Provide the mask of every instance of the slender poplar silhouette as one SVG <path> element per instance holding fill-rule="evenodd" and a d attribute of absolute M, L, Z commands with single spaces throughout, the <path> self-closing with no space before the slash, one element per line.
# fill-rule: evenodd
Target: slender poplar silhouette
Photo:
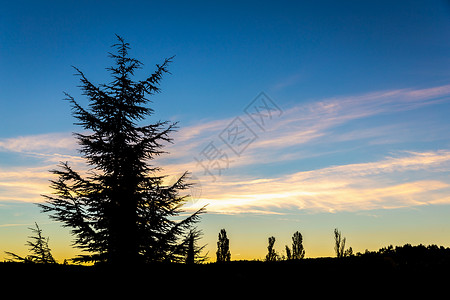
<path fill-rule="evenodd" d="M 292 239 L 292 251 L 287 245 L 285 246 L 286 250 L 287 259 L 290 260 L 294 260 L 303 259 L 305 255 L 305 251 L 303 245 L 303 239 L 302 234 L 298 231 L 297 231 L 293 234 Z"/>
<path fill-rule="evenodd" d="M 221 229 L 219 233 L 217 245 L 216 260 L 218 262 L 223 262 L 230 261 L 231 259 L 231 254 L 229 248 L 229 240 L 225 229 Z"/>
<path fill-rule="evenodd" d="M 270 262 L 279 260 L 279 257 L 277 253 L 274 248 L 275 239 L 276 238 L 272 236 L 268 238 L 268 252 L 266 256 L 265 261 Z"/>
<path fill-rule="evenodd" d="M 344 257 L 345 249 L 346 238 L 341 236 L 343 235 L 341 233 L 336 227 L 334 230 L 335 245 L 334 248 L 336 255 L 337 259 L 338 258 Z"/>

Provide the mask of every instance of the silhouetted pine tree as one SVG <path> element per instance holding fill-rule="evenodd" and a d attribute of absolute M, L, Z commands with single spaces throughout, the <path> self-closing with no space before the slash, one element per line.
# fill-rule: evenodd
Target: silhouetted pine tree
<path fill-rule="evenodd" d="M 202 235 L 200 231 L 196 229 L 192 229 L 189 233 L 184 244 L 186 248 L 186 256 L 185 263 L 187 264 L 191 264 L 204 262 L 207 258 L 207 254 L 203 255 L 201 253 L 206 245 L 199 247 L 197 244 Z"/>
<path fill-rule="evenodd" d="M 231 254 L 229 248 L 229 239 L 227 238 L 227 234 L 225 229 L 221 229 L 219 233 L 217 245 L 216 260 L 218 262 L 223 262 L 230 261 L 231 257 Z"/>
<path fill-rule="evenodd" d="M 89 108 L 83 108 L 71 95 L 65 94 L 72 106 L 73 114 L 85 131 L 76 134 L 83 156 L 92 168 L 89 176 L 83 176 L 73 169 L 66 163 L 62 163 L 59 169 L 52 172 L 60 178 L 53 180 L 51 186 L 55 191 L 53 196 L 46 196 L 46 204 L 41 205 L 44 212 L 49 212 L 51 218 L 63 222 L 65 227 L 70 227 L 75 237 L 74 245 L 89 253 L 81 256 L 79 260 L 94 261 L 104 261 L 116 264 L 159 261 L 185 261 L 186 249 L 182 244 L 187 242 L 186 238 L 192 226 L 198 219 L 200 213 L 204 212 L 204 207 L 181 221 L 174 220 L 182 212 L 181 208 L 187 196 L 181 196 L 180 192 L 191 186 L 187 183 L 188 173 L 184 174 L 168 187 L 163 185 L 164 177 L 157 174 L 160 169 L 150 164 L 152 159 L 165 152 L 162 149 L 164 143 L 173 141 L 168 135 L 176 129 L 176 123 L 160 122 L 143 126 L 137 125 L 154 112 L 148 105 L 151 101 L 147 98 L 159 92 L 159 84 L 172 58 L 167 59 L 160 65 L 156 65 L 156 71 L 143 81 L 133 81 L 134 71 L 143 67 L 141 62 L 128 56 L 129 44 L 117 35 L 119 42 L 112 46 L 117 50 L 116 54 L 109 54 L 116 64 L 108 69 L 113 79 L 109 84 L 93 85 L 80 70 L 74 67 L 80 79 L 82 92 L 89 100 Z"/>
<path fill-rule="evenodd" d="M 4 252 L 8 255 L 11 256 L 13 261 L 25 262 L 30 263 L 34 263 L 51 264 L 56 263 L 56 260 L 54 259 L 48 244 L 50 238 L 46 238 L 42 235 L 42 231 L 39 227 L 37 223 L 35 223 L 36 228 L 29 228 L 35 235 L 28 237 L 32 240 L 27 241 L 27 245 L 29 246 L 29 250 L 32 254 L 25 257 L 20 256 L 11 252 Z"/>

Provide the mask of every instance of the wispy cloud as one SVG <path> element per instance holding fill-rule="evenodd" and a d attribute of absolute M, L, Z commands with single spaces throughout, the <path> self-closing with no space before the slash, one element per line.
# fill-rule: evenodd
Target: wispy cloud
<path fill-rule="evenodd" d="M 400 153 L 405 156 L 393 157 L 388 157 L 381 161 L 336 166 L 295 173 L 273 178 L 244 179 L 230 176 L 218 183 L 208 182 L 202 183 L 203 195 L 197 205 L 203 205 L 209 203 L 208 211 L 219 213 L 246 213 L 250 212 L 269 213 L 282 213 L 291 208 L 318 211 L 363 210 L 381 208 L 392 208 L 435 203 L 450 203 L 450 199 L 447 195 L 450 190 L 450 151 Z M 428 175 L 434 171 L 434 179 L 429 179 Z"/>
<path fill-rule="evenodd" d="M 298 83 L 300 81 L 304 78 L 304 77 L 303 73 L 295 73 L 278 81 L 270 88 L 275 91 L 281 90 Z"/>
<path fill-rule="evenodd" d="M 199 154 L 212 140 L 232 161 L 233 168 L 257 164 L 280 161 L 288 159 L 298 159 L 300 154 L 292 153 L 290 147 L 310 146 L 320 142 L 329 144 L 335 142 L 350 141 L 364 138 L 367 139 L 377 137 L 372 143 L 385 143 L 395 138 L 399 140 L 405 137 L 405 124 L 385 124 L 370 128 L 355 128 L 350 131 L 336 131 L 337 127 L 353 121 L 381 114 L 392 114 L 450 101 L 450 85 L 424 89 L 404 89 L 374 92 L 355 96 L 342 96 L 304 103 L 285 109 L 282 117 L 273 119 L 264 133 L 244 115 L 237 112 L 248 125 L 257 133 L 258 137 L 245 151 L 240 157 L 236 157 L 220 140 L 218 136 L 235 117 L 207 122 L 181 128 L 175 136 L 175 143 L 167 148 L 171 155 L 161 158 L 161 162 L 171 169 L 177 165 L 202 173 L 201 166 L 195 163 L 194 157 Z M 399 128 L 403 128 L 403 135 L 392 136 Z"/>
<path fill-rule="evenodd" d="M 21 166 L 7 167 L 0 167 L 0 201 L 10 202 L 10 201 L 33 202 L 39 202 L 44 199 L 40 196 L 43 194 L 49 194 L 52 192 L 49 187 L 49 180 L 53 178 L 49 171 L 57 166 L 48 164 L 48 165 L 36 167 L 25 167 Z"/>
<path fill-rule="evenodd" d="M 49 171 L 56 168 L 58 163 L 62 161 L 67 161 L 81 171 L 85 171 L 87 167 L 84 160 L 77 153 L 77 146 L 76 141 L 70 133 L 50 133 L 38 135 L 22 136 L 12 138 L 0 139 L 0 156 L 11 153 L 33 158 L 32 163 L 28 166 L 14 165 L 10 161 L 0 164 L 0 202 L 18 201 L 25 202 L 39 202 L 43 200 L 42 194 L 50 194 L 49 181 L 53 176 Z"/>
<path fill-rule="evenodd" d="M 279 213 L 287 208 L 334 211 L 397 207 L 430 203 L 446 202 L 449 198 L 442 191 L 448 192 L 450 182 L 442 175 L 450 171 L 448 150 L 424 152 L 404 151 L 380 161 L 341 165 L 294 173 L 273 178 L 264 173 L 255 178 L 242 173 L 242 167 L 260 166 L 269 163 L 273 163 L 304 158 L 305 152 L 292 152 L 292 147 L 311 148 L 310 156 L 322 154 L 314 152 L 316 143 L 326 143 L 330 145 L 337 142 L 365 139 L 378 143 L 399 130 L 399 124 L 384 124 L 371 128 L 356 128 L 350 131 L 336 132 L 335 128 L 352 121 L 382 114 L 393 114 L 450 101 L 450 85 L 426 89 L 405 89 L 375 92 L 354 96 L 337 97 L 301 104 L 284 110 L 283 117 L 276 120 L 259 137 L 240 157 L 232 156 L 231 168 L 239 169 L 239 173 L 225 170 L 217 182 L 211 180 L 192 158 L 211 140 L 217 141 L 210 129 L 207 136 L 196 130 L 198 137 L 205 137 L 195 141 L 195 147 L 181 149 L 185 158 L 170 164 L 170 158 L 164 161 L 169 170 L 173 172 L 181 169 L 190 170 L 200 175 L 203 193 L 198 205 L 209 204 L 209 211 L 220 213 Z M 207 129 L 218 128 L 216 136 L 226 127 L 231 120 L 224 122 L 216 121 L 214 126 L 198 125 L 197 129 L 203 126 Z M 403 136 L 398 135 L 394 137 L 398 140 L 402 140 Z M 400 124 L 403 129 L 410 124 Z M 226 145 L 222 145 L 222 150 L 227 151 Z M 190 131 L 189 127 L 182 130 Z"/>
<path fill-rule="evenodd" d="M 14 227 L 32 225 L 31 223 L 20 223 L 14 224 L 16 223 L 12 223 L 8 224 L 0 224 L 0 228 L 3 227 Z"/>
<path fill-rule="evenodd" d="M 35 135 L 25 136 L 21 136 L 12 138 L 0 139 L 0 151 L 17 152 L 28 153 L 36 153 L 47 154 L 57 152 L 66 151 L 73 151 L 76 147 L 76 141 L 71 134 L 65 133 L 50 133 L 46 134 Z"/>
<path fill-rule="evenodd" d="M 69 161 L 81 163 L 82 161 L 77 152 L 78 145 L 76 140 L 71 133 L 65 132 L 60 132 L 56 133 L 53 133 L 15 137 L 0 139 L 0 152 L 9 153 L 14 153 L 36 158 L 46 162 L 51 162 L 56 163 L 62 161 Z"/>
<path fill-rule="evenodd" d="M 216 213 L 283 213 L 288 208 L 331 211 L 397 207 L 430 203 L 449 203 L 450 199 L 444 192 L 448 192 L 450 183 L 448 177 L 450 156 L 449 150 L 431 151 L 408 151 L 398 152 L 381 160 L 317 168 L 309 171 L 285 172 L 275 176 L 263 173 L 256 175 L 250 172 L 254 167 L 270 163 L 274 164 L 323 155 L 314 146 L 320 143 L 334 143 L 365 138 L 383 137 L 383 133 L 395 132 L 397 124 L 384 124 L 371 128 L 357 128 L 337 133 L 335 128 L 352 121 L 382 114 L 401 112 L 449 101 L 450 85 L 425 89 L 406 89 L 376 92 L 353 96 L 334 97 L 317 101 L 302 102 L 294 107 L 284 108 L 281 118 L 274 118 L 264 133 L 238 110 L 236 116 L 182 127 L 174 136 L 174 144 L 166 147 L 170 154 L 157 159 L 153 163 L 162 167 L 165 174 L 178 174 L 187 170 L 193 172 L 200 181 L 202 193 L 196 205 L 209 204 L 208 211 Z M 41 162 L 34 167 L 10 166 L 0 166 L 0 201 L 43 201 L 39 194 L 48 194 L 49 169 L 53 169 L 58 161 L 68 161 L 80 168 L 87 168 L 83 160 L 76 153 L 76 139 L 69 133 L 50 133 L 39 135 L 0 139 L 0 153 L 16 153 L 33 156 Z M 234 155 L 217 137 L 238 114 L 258 134 L 258 138 L 239 156 Z M 212 141 L 229 156 L 229 165 L 216 182 L 210 179 L 202 168 L 194 159 Z M 309 149 L 307 153 L 301 149 Z"/>

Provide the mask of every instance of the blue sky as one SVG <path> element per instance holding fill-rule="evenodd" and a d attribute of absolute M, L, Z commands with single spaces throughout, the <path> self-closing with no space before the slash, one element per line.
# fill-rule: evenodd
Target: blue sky
<path fill-rule="evenodd" d="M 0 221 L 1 251 L 23 251 L 28 228 L 36 221 L 53 236 L 55 250 L 61 257 L 71 253 L 68 233 L 39 212 L 33 203 L 44 200 L 39 195 L 48 192 L 49 170 L 62 160 L 67 160 L 82 170 L 86 169 L 70 132 L 78 131 L 62 92 L 67 92 L 84 104 L 72 66 L 79 67 L 94 83 L 109 82 L 106 68 L 112 63 L 107 54 L 118 33 L 132 45 L 130 54 L 145 63 L 137 75 L 138 79 L 153 71 L 154 65 L 173 55 L 175 59 L 161 85 L 162 93 L 153 97 L 155 113 L 148 121 L 165 120 L 179 121 L 180 129 L 174 136 L 175 144 L 168 147 L 170 154 L 157 160 L 170 177 L 186 170 L 192 171 L 199 186 L 187 210 L 206 203 L 209 211 L 200 224 L 212 258 L 219 228 L 226 228 L 231 238 L 233 259 L 264 257 L 268 235 L 275 235 L 280 253 L 296 229 L 303 233 L 308 257 L 333 255 L 332 232 L 335 227 L 341 228 L 350 245 L 358 251 L 407 242 L 448 245 L 449 223 L 446 213 L 450 207 L 450 147 L 448 115 L 450 111 L 450 4 L 446 1 L 245 1 L 241 2 L 167 1 L 162 3 L 150 1 L 15 1 L 2 4 L 0 15 Z M 239 146 L 229 133 L 238 128 L 246 130 Z M 212 164 L 208 173 L 198 161 Z M 258 126 L 258 120 L 264 120 L 264 126 Z"/>

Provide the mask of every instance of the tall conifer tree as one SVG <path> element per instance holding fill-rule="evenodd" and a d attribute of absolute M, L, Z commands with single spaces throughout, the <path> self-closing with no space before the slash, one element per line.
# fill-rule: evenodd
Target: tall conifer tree
<path fill-rule="evenodd" d="M 187 181 L 190 174 L 186 172 L 168 187 L 163 184 L 164 176 L 159 175 L 159 168 L 151 164 L 155 157 L 164 153 L 162 149 L 165 143 L 173 141 L 168 135 L 176 129 L 176 123 L 163 122 L 159 121 L 149 125 L 140 125 L 145 119 L 153 114 L 153 110 L 148 106 L 151 102 L 148 97 L 160 92 L 159 84 L 164 74 L 168 72 L 168 66 L 172 58 L 167 59 L 160 65 L 156 65 L 156 71 L 144 80 L 133 81 L 134 72 L 143 67 L 141 62 L 128 56 L 129 44 L 117 35 L 118 43 L 113 45 L 117 52 L 108 54 L 114 61 L 114 65 L 107 69 L 113 78 L 109 84 L 94 85 L 80 69 L 74 68 L 80 79 L 82 92 L 90 100 L 87 108 L 82 107 L 72 96 L 66 94 L 67 100 L 71 103 L 73 115 L 85 131 L 75 134 L 81 147 L 80 152 L 91 167 L 90 175 L 83 176 L 66 163 L 62 163 L 59 169 L 52 171 L 59 178 L 52 181 L 53 195 L 46 195 L 46 203 L 41 205 L 44 212 L 50 213 L 50 217 L 63 223 L 64 227 L 70 227 L 75 238 L 74 245 L 89 253 L 78 258 L 82 260 L 119 264 L 160 261 L 184 261 L 186 254 L 186 237 L 203 211 L 204 207 L 180 221 L 180 214 L 187 195 L 181 195 L 190 185 Z"/>

